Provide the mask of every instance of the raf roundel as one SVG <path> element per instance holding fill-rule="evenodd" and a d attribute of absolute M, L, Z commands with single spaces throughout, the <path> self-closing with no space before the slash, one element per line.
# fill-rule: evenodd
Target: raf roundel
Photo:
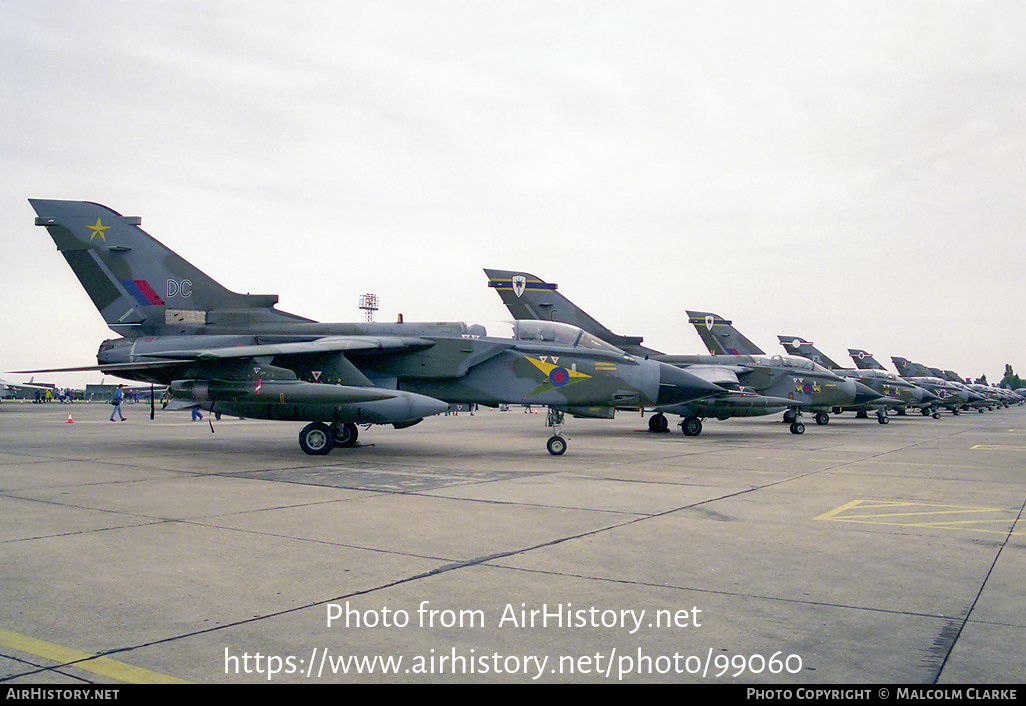
<path fill-rule="evenodd" d="M 549 373 L 549 381 L 556 387 L 561 387 L 567 384 L 570 377 L 569 372 L 564 367 L 554 367 Z"/>

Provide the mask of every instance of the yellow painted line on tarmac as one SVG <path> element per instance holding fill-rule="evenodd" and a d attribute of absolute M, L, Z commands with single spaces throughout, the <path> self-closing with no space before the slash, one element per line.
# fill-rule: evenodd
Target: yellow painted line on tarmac
<path fill-rule="evenodd" d="M 977 444 L 969 448 L 972 450 L 987 450 L 1002 451 L 1006 450 L 1026 452 L 1026 446 L 1004 445 L 997 445 Z"/>
<path fill-rule="evenodd" d="M 1001 508 L 887 501 L 855 500 L 814 518 L 815 520 L 923 528 L 953 529 L 986 533 L 1007 534 L 1016 521 L 1017 511 Z M 998 523 L 1002 525 L 1000 529 L 989 529 L 985 526 Z M 1013 531 L 1011 535 L 1024 535 L 1026 531 Z M 924 521 L 927 516 L 937 519 Z"/>
<path fill-rule="evenodd" d="M 0 628 L 0 645 L 11 649 L 30 654 L 126 683 L 153 684 L 188 683 L 184 680 L 123 663 L 106 657 L 97 657 L 89 653 L 43 641 Z"/>

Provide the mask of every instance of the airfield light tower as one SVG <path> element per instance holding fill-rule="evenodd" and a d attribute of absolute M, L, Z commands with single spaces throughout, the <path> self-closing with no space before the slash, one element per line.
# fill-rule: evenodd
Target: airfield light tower
<path fill-rule="evenodd" d="M 359 303 L 359 307 L 365 311 L 365 322 L 374 322 L 374 312 L 379 309 L 377 295 L 369 293 L 360 296 Z"/>

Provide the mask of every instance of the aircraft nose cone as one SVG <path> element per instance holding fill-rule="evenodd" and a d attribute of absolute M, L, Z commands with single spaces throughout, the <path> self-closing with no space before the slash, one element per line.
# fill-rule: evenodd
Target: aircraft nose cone
<path fill-rule="evenodd" d="M 855 382 L 854 404 L 863 404 L 883 397 L 878 392 L 859 382 Z"/>
<path fill-rule="evenodd" d="M 656 402 L 659 406 L 676 404 L 713 395 L 719 395 L 724 394 L 724 390 L 718 386 L 672 365 L 660 362 L 660 375 L 658 396 Z"/>

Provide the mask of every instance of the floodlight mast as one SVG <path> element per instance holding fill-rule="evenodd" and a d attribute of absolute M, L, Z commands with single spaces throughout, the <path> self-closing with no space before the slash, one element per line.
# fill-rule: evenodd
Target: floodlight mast
<path fill-rule="evenodd" d="M 359 299 L 359 308 L 365 311 L 365 322 L 374 322 L 374 312 L 378 310 L 379 306 L 378 305 L 379 301 L 377 295 L 368 292 L 367 294 L 361 295 Z"/>

